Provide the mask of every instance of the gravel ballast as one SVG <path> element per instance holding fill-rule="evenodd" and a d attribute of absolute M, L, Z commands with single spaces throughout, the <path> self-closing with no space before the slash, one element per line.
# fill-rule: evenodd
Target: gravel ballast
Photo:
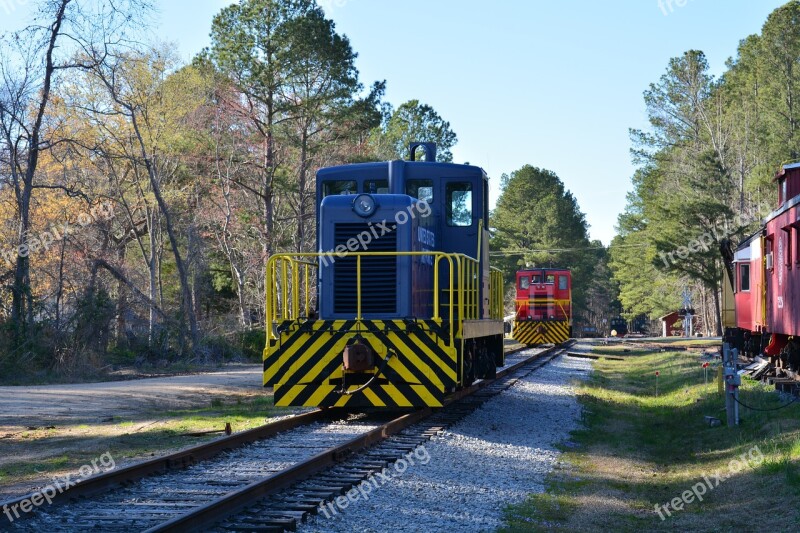
<path fill-rule="evenodd" d="M 586 376 L 591 369 L 591 361 L 563 356 L 528 376 L 428 443 L 407 460 L 390 465 L 383 476 L 372 481 L 370 491 L 353 492 L 346 506 L 331 505 L 297 530 L 302 532 L 383 531 L 488 531 L 502 526 L 503 511 L 507 505 L 524 501 L 528 494 L 542 492 L 545 476 L 557 465 L 559 454 L 554 445 L 567 439 L 578 423 L 581 411 L 570 382 Z"/>

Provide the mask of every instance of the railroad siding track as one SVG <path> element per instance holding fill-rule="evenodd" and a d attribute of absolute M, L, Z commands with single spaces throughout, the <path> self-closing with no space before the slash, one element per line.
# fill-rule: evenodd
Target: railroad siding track
<path fill-rule="evenodd" d="M 126 487 L 89 500 L 52 508 L 42 508 L 29 520 L 15 523 L 16 529 L 28 531 L 72 531 L 98 527 L 104 531 L 141 531 L 157 526 L 179 514 L 206 504 L 272 474 L 282 471 L 334 446 L 378 427 L 379 423 L 352 421 L 328 424 L 316 423 L 291 430 L 268 439 L 223 454 L 219 457 L 178 471 L 137 481 Z"/>

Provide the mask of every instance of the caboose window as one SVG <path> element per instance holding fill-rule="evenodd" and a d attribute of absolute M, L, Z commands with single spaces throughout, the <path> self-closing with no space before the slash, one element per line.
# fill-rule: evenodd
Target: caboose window
<path fill-rule="evenodd" d="M 800 266 L 800 224 L 794 226 L 795 244 L 795 262 Z"/>
<path fill-rule="evenodd" d="M 553 274 L 550 274 L 546 275 L 545 283 L 548 284 L 554 284 L 555 282 L 555 277 Z"/>
<path fill-rule="evenodd" d="M 415 198 L 423 202 L 431 204 L 434 198 L 433 189 L 433 180 L 426 179 L 424 180 L 408 180 L 406 184 L 406 194 Z"/>
<path fill-rule="evenodd" d="M 519 281 L 519 285 L 520 289 L 524 290 L 529 288 L 530 286 L 530 281 L 528 276 L 522 276 Z"/>
<path fill-rule="evenodd" d="M 472 184 L 469 182 L 459 182 L 446 184 L 446 215 L 447 225 L 457 227 L 467 227 L 472 225 Z"/>
<path fill-rule="evenodd" d="M 750 264 L 740 264 L 740 291 L 750 291 Z"/>
<path fill-rule="evenodd" d="M 567 290 L 568 286 L 568 280 L 567 276 L 561 275 L 559 277 L 559 290 Z"/>
<path fill-rule="evenodd" d="M 772 236 L 765 238 L 765 252 L 766 268 L 774 273 L 774 240 Z"/>
<path fill-rule="evenodd" d="M 328 196 L 337 195 L 351 195 L 357 193 L 357 184 L 355 180 L 339 180 L 335 181 L 327 181 L 323 182 L 323 198 Z"/>
<path fill-rule="evenodd" d="M 388 180 L 367 180 L 364 184 L 363 192 L 369 194 L 389 194 L 389 187 Z"/>

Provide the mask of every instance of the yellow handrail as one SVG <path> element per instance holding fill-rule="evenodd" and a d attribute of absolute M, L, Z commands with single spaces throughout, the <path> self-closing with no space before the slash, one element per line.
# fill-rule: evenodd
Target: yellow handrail
<path fill-rule="evenodd" d="M 504 315 L 504 310 L 503 299 L 504 293 L 503 289 L 504 285 L 502 273 L 503 272 L 498 269 L 493 268 L 490 273 L 490 318 L 495 319 L 501 319 Z"/>
<path fill-rule="evenodd" d="M 327 263 L 346 256 L 356 257 L 357 285 L 357 299 L 356 320 L 362 320 L 362 257 L 376 257 L 381 256 L 408 257 L 433 256 L 433 320 L 441 320 L 439 305 L 441 288 L 449 291 L 448 313 L 450 343 L 463 334 L 463 320 L 476 319 L 480 316 L 480 262 L 463 254 L 449 254 L 441 252 L 348 252 L 344 255 L 333 252 L 322 253 L 289 253 L 272 255 L 267 263 L 266 296 L 265 314 L 268 339 L 276 339 L 272 326 L 279 320 L 287 321 L 300 319 L 300 293 L 305 292 L 306 314 L 310 309 L 311 279 L 309 272 L 311 268 L 319 268 L 320 261 Z M 439 271 L 442 260 L 448 261 L 448 287 L 441 287 Z M 502 303 L 502 290 L 492 292 L 497 298 L 497 308 L 490 313 L 501 317 Z M 300 286 L 299 266 L 305 267 L 304 286 Z M 453 328 L 456 317 L 460 317 L 457 331 Z M 453 313 L 455 304 L 458 313 Z M 503 287 L 501 278 L 498 286 Z"/>

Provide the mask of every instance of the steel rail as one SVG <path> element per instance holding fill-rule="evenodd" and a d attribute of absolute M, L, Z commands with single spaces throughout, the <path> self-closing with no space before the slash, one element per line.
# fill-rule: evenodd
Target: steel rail
<path fill-rule="evenodd" d="M 271 437 L 279 433 L 320 420 L 330 415 L 332 411 L 319 409 L 280 420 L 176 452 L 171 454 L 102 473 L 80 481 L 75 485 L 51 498 L 54 505 L 61 504 L 79 497 L 95 495 L 153 474 L 164 473 L 171 470 L 183 469 L 202 461 L 212 458 L 221 453 L 244 445 Z M 38 491 L 0 503 L 0 510 L 6 506 L 10 508 L 32 498 Z M 31 516 L 35 513 L 27 513 L 22 516 Z"/>

